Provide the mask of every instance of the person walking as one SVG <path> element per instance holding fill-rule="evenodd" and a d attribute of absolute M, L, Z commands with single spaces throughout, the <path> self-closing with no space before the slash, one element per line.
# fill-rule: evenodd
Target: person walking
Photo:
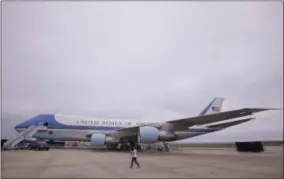
<path fill-rule="evenodd" d="M 132 152 L 132 156 L 131 165 L 129 168 L 132 168 L 133 166 L 133 162 L 135 162 L 137 166 L 137 168 L 140 168 L 140 166 L 137 160 L 137 151 L 136 147 L 133 147 L 131 151 Z"/>

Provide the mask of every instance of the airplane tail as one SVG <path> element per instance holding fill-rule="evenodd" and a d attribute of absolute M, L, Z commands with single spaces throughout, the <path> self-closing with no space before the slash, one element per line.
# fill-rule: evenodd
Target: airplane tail
<path fill-rule="evenodd" d="M 213 98 L 215 99 L 209 103 L 202 111 L 199 115 L 200 116 L 206 115 L 213 114 L 221 112 L 221 109 L 223 104 L 224 98 L 220 97 L 215 97 L 217 98 Z"/>

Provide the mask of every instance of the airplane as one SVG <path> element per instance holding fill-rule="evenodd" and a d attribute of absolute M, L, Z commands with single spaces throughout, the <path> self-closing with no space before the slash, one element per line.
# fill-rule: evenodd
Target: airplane
<path fill-rule="evenodd" d="M 156 143 L 162 143 L 166 149 L 168 146 L 168 142 L 176 141 L 210 133 L 222 130 L 254 119 L 251 117 L 235 121 L 229 122 L 225 120 L 247 116 L 250 116 L 255 113 L 268 110 L 272 110 L 275 108 L 246 108 L 222 112 L 221 109 L 223 104 L 224 98 L 220 97 L 215 97 L 197 116 L 173 120 L 165 121 L 157 123 L 149 122 L 144 122 L 132 120 L 108 119 L 101 119 L 79 116 L 60 114 L 40 114 L 15 126 L 15 130 L 20 133 L 31 126 L 37 126 L 42 125 L 47 126 L 47 130 L 38 130 L 32 137 L 40 140 L 59 141 L 76 141 L 89 142 L 91 147 L 105 147 L 109 149 L 117 149 L 118 146 L 125 150 L 130 143 L 137 146 L 139 150 L 141 148 L 140 144 L 150 145 Z M 214 123 L 222 122 L 225 121 L 225 123 L 213 124 Z"/>

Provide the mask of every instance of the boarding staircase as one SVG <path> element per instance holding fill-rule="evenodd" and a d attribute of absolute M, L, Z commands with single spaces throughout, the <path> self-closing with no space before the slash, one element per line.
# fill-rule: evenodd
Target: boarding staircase
<path fill-rule="evenodd" d="M 20 133 L 16 136 L 10 139 L 6 142 L 3 145 L 3 149 L 10 149 L 14 148 L 17 144 L 24 140 L 26 140 L 32 138 L 33 135 L 38 131 L 46 131 L 47 129 L 47 127 L 45 126 L 41 126 L 43 125 L 37 126 L 33 125 L 29 127 Z"/>

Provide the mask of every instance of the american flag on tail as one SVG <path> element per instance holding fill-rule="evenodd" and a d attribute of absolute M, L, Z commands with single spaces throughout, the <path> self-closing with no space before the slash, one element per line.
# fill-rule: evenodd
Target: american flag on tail
<path fill-rule="evenodd" d="M 220 112 L 220 108 L 218 107 L 213 106 L 211 107 L 214 112 Z"/>

